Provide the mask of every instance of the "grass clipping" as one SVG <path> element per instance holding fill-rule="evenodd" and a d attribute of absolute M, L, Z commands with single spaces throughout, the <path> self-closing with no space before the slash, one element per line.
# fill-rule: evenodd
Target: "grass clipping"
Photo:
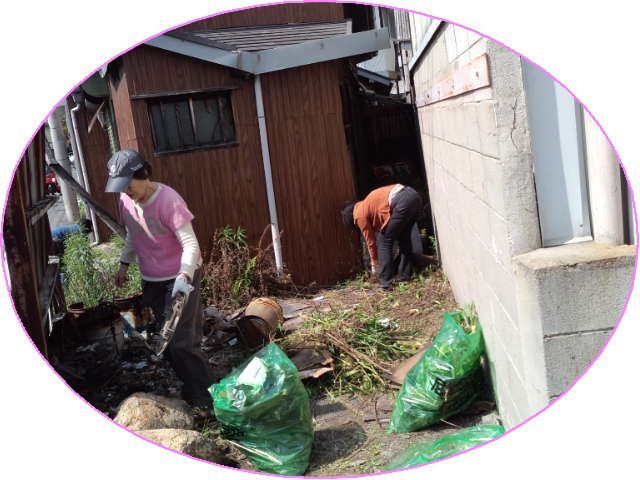
<path fill-rule="evenodd" d="M 270 252 L 272 248 L 272 243 L 266 247 L 262 246 L 267 233 L 271 227 L 266 228 L 261 237 L 257 248 L 250 247 L 247 243 L 245 230 L 239 227 L 235 228 L 228 226 L 215 231 L 209 256 L 203 270 L 202 294 L 208 305 L 214 305 L 221 309 L 229 311 L 245 305 L 255 297 L 275 295 L 290 289 L 291 283 L 287 275 L 278 273 L 273 256 Z"/>
<path fill-rule="evenodd" d="M 332 393 L 338 395 L 349 393 L 367 394 L 386 389 L 389 384 L 386 377 L 390 375 L 395 362 L 413 355 L 420 346 L 415 340 L 415 331 L 402 330 L 393 322 L 377 314 L 378 305 L 374 303 L 356 305 L 353 309 L 336 310 L 332 308 L 329 312 L 317 311 L 310 314 L 302 328 L 278 340 L 282 348 L 290 352 L 304 348 L 327 349 L 334 359 L 334 374 L 328 379 L 329 385 L 323 385 Z"/>

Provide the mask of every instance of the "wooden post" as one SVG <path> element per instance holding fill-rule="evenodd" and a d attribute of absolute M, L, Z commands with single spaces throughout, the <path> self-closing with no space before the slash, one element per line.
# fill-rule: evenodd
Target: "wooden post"
<path fill-rule="evenodd" d="M 28 223 L 26 212 L 25 198 L 20 177 L 20 168 L 14 178 L 7 201 L 3 232 L 9 272 L 11 283 L 11 294 L 17 312 L 30 337 L 43 356 L 48 357 L 46 341 L 46 335 L 41 315 L 42 311 L 35 279 L 37 278 L 34 266 L 35 259 L 32 258 L 29 246 Z"/>

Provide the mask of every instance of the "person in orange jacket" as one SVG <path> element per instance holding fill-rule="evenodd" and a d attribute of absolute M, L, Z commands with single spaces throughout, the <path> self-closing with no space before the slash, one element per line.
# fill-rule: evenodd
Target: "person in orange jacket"
<path fill-rule="evenodd" d="M 394 184 L 374 189 L 362 201 L 349 203 L 341 211 L 343 222 L 349 227 L 357 227 L 363 235 L 371 260 L 371 267 L 373 274 L 377 273 L 380 286 L 385 289 L 391 288 L 391 282 L 395 273 L 395 265 L 393 255 L 393 244 L 398 241 L 400 253 L 416 265 L 420 264 L 418 256 L 412 249 L 411 232 L 422 210 L 422 200 L 420 196 L 413 188 L 400 184 Z"/>

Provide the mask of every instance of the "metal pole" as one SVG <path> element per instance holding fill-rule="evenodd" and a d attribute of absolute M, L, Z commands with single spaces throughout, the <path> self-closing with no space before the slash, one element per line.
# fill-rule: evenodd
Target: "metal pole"
<path fill-rule="evenodd" d="M 71 173 L 70 163 L 67 155 L 65 143 L 65 137 L 62 126 L 62 117 L 63 113 L 60 108 L 56 108 L 52 113 L 48 119 L 49 130 L 54 151 L 55 161 L 63 167 L 67 172 Z M 74 191 L 65 183 L 61 181 L 60 186 L 67 219 L 70 223 L 76 222 L 80 217 L 77 199 Z"/>
<path fill-rule="evenodd" d="M 283 264 L 281 243 L 276 204 L 273 183 L 267 133 L 260 75 L 255 75 L 254 81 L 257 111 L 259 129 L 263 164 L 267 194 L 268 205 L 270 217 L 272 237 L 276 267 L 280 274 L 283 270 Z"/>
<path fill-rule="evenodd" d="M 88 193 L 91 193 L 85 161 L 75 114 L 79 111 L 81 105 L 77 104 L 73 109 L 69 109 L 69 99 L 67 99 L 65 103 L 65 112 L 67 115 L 68 122 L 72 127 L 69 131 L 71 139 L 72 148 L 76 159 L 80 167 L 80 171 L 81 185 Z M 94 210 L 89 204 L 85 202 L 91 218 L 93 235 L 96 243 L 100 242 L 98 225 L 96 215 Z"/>

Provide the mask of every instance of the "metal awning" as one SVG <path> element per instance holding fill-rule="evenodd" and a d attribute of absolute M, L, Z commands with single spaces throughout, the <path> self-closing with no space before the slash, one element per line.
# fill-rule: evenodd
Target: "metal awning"
<path fill-rule="evenodd" d="M 350 21 L 319 24 L 291 24 L 279 26 L 224 29 L 192 32 L 170 32 L 147 41 L 147 45 L 254 74 L 261 74 L 375 52 L 390 47 L 390 36 L 387 28 L 350 33 Z"/>
<path fill-rule="evenodd" d="M 304 23 L 234 28 L 183 32 L 169 32 L 168 35 L 189 40 L 202 40 L 210 42 L 217 47 L 232 51 L 244 51 L 255 52 L 315 40 L 320 40 L 341 35 L 352 34 L 350 19 L 337 22 L 313 23 Z"/>
<path fill-rule="evenodd" d="M 357 66 L 357 74 L 362 77 L 368 80 L 379 83 L 386 86 L 390 86 L 394 80 L 388 76 L 381 74 L 377 72 L 373 72 L 363 68 Z"/>

